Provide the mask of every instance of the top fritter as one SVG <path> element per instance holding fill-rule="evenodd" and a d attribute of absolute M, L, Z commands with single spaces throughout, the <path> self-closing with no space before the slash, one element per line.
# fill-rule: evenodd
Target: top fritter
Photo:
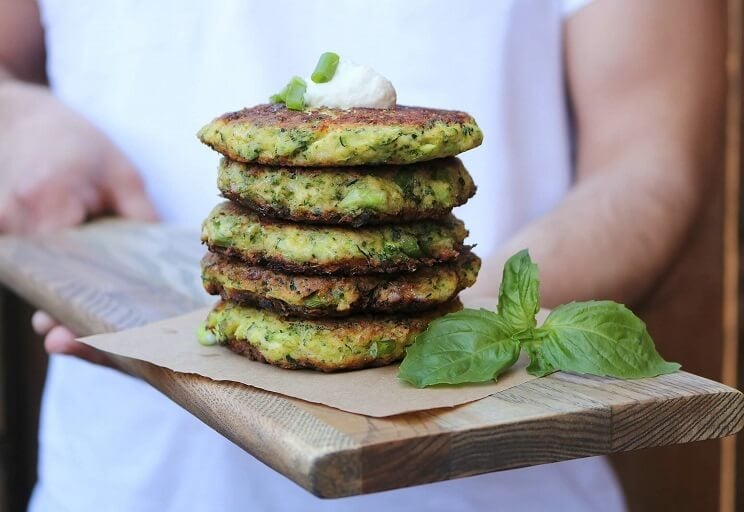
<path fill-rule="evenodd" d="M 303 111 L 289 110 L 282 104 L 265 104 L 220 116 L 202 128 L 197 135 L 201 141 L 233 160 L 271 165 L 298 166 L 334 166 L 384 164 L 407 164 L 455 155 L 478 146 L 482 141 L 482 132 L 472 117 L 464 112 L 402 106 L 391 109 L 359 108 L 341 109 L 322 108 Z"/>

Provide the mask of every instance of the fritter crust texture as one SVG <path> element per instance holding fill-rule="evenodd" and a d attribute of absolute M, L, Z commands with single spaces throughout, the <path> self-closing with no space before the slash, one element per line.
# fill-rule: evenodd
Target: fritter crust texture
<path fill-rule="evenodd" d="M 398 106 L 394 109 L 352 108 L 347 110 L 326 108 L 298 111 L 289 110 L 278 104 L 264 104 L 220 116 L 203 127 L 197 134 L 201 141 L 232 160 L 270 165 L 313 166 L 340 166 L 382 164 L 408 164 L 456 155 L 480 145 L 484 136 L 472 116 L 463 112 L 404 106 Z"/>
<path fill-rule="evenodd" d="M 307 368 L 327 372 L 386 365 L 401 359 L 405 353 L 405 347 L 412 343 L 416 335 L 424 330 L 432 320 L 462 307 L 459 301 L 449 303 L 435 310 L 413 316 L 377 315 L 357 315 L 347 318 L 322 320 L 283 317 L 273 312 L 222 301 L 210 312 L 202 328 L 206 336 L 220 344 L 226 345 L 234 352 L 262 362 L 289 369 Z"/>
<path fill-rule="evenodd" d="M 456 260 L 467 248 L 462 244 L 468 233 L 462 222 L 451 215 L 439 221 L 422 221 L 413 223 L 356 228 L 332 226 L 318 226 L 268 219 L 230 202 L 225 202 L 215 207 L 202 226 L 202 240 L 212 251 L 238 257 L 246 263 L 294 273 L 355 275 L 374 273 L 412 271 L 438 263 Z"/>
<path fill-rule="evenodd" d="M 453 299 L 461 290 L 474 284 L 481 261 L 475 254 L 468 252 L 452 263 L 437 265 L 410 273 L 388 275 L 368 275 L 352 277 L 336 276 L 312 276 L 284 273 L 261 267 L 249 266 L 237 260 L 209 252 L 202 260 L 202 277 L 204 286 L 208 293 L 221 296 L 225 300 L 271 309 L 283 315 L 319 318 L 346 316 L 363 312 L 376 313 L 398 313 L 422 311 L 436 307 Z"/>
<path fill-rule="evenodd" d="M 458 158 L 447 158 L 417 164 L 344 168 L 335 167 L 321 168 L 278 167 L 242 163 L 223 159 L 218 172 L 218 186 L 223 196 L 263 215 L 281 219 L 324 224 L 345 224 L 357 227 L 363 225 L 440 218 L 451 212 L 452 208 L 463 204 L 474 195 L 476 188 L 471 177 Z"/>

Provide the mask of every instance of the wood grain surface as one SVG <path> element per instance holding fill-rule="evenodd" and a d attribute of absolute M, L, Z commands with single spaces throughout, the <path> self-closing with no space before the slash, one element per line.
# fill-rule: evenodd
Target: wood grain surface
<path fill-rule="evenodd" d="M 744 424 L 744 398 L 740 392 L 715 382 L 683 372 L 652 379 L 623 381 L 558 373 L 461 407 L 377 419 L 356 415 L 286 397 L 239 384 L 216 382 L 195 375 L 175 373 L 140 361 L 118 358 L 121 368 L 144 379 L 239 446 L 315 494 L 324 497 L 347 496 L 568 459 L 721 437 L 737 432 Z M 0 238 L 0 281 L 37 306 L 42 307 L 84 335 L 115 331 L 197 309 L 209 301 L 199 284 L 198 261 L 203 253 L 196 232 L 109 220 L 44 239 Z"/>

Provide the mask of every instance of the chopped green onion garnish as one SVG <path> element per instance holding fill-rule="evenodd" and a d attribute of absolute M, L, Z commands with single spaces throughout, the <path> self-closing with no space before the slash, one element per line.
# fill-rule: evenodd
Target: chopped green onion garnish
<path fill-rule="evenodd" d="M 305 100 L 304 95 L 306 91 L 306 84 L 302 78 L 296 76 L 292 78 L 287 86 L 287 90 L 285 98 L 285 103 L 287 108 L 293 110 L 303 110 L 305 105 Z"/>
<path fill-rule="evenodd" d="M 306 83 L 303 78 L 302 78 L 298 76 L 293 76 L 295 77 L 292 77 L 287 85 L 287 87 L 296 86 L 306 87 Z"/>
<path fill-rule="evenodd" d="M 269 99 L 271 103 L 275 103 L 286 104 L 288 109 L 297 110 L 304 110 L 304 96 L 306 89 L 306 82 L 300 77 L 296 76 L 295 75 L 279 93 L 272 95 Z"/>
<path fill-rule="evenodd" d="M 272 103 L 277 103 L 284 104 L 286 101 L 286 95 L 288 90 L 289 84 L 287 84 L 280 92 L 270 96 L 269 101 Z"/>
<path fill-rule="evenodd" d="M 321 55 L 314 71 L 311 76 L 312 81 L 316 83 L 325 83 L 330 81 L 333 77 L 336 71 L 339 61 L 339 55 L 332 52 L 326 52 Z"/>

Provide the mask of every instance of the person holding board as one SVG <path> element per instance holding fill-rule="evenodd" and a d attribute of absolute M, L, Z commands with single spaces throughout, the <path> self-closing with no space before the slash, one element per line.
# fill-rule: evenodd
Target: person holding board
<path fill-rule="evenodd" d="M 504 260 L 526 246 L 540 267 L 543 304 L 548 307 L 573 300 L 607 298 L 630 304 L 647 291 L 673 259 L 706 199 L 706 184 L 721 152 L 725 79 L 725 2 L 617 0 L 526 0 L 441 2 L 243 1 L 142 3 L 126 0 L 113 3 L 17 0 L 0 4 L 0 162 L 0 233 L 49 233 L 104 214 L 198 227 L 213 205 L 214 157 L 194 139 L 194 130 L 215 114 L 264 102 L 286 82 L 287 73 L 302 69 L 329 48 L 382 72 L 395 86 L 399 102 L 466 111 L 475 117 L 486 135 L 482 147 L 461 157 L 480 191 L 460 212 L 483 259 L 481 274 L 469 294 L 495 296 Z M 489 510 L 624 510 L 618 483 L 604 458 L 586 459 L 335 501 L 320 501 L 244 453 L 144 383 L 106 367 L 105 356 L 74 342 L 74 334 L 40 313 L 33 320 L 51 355 L 41 419 L 39 481 L 30 506 L 32 511 L 165 510 Z"/>

